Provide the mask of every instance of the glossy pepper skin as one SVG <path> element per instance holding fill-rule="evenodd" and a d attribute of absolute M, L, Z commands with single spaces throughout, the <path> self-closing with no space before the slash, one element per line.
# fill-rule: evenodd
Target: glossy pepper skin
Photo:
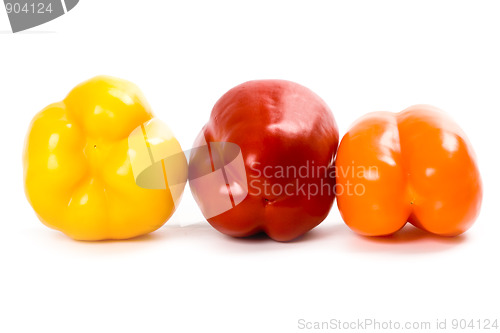
<path fill-rule="evenodd" d="M 408 222 L 419 228 L 434 234 L 445 236 L 457 236 L 471 227 L 479 212 L 482 199 L 482 185 L 474 151 L 467 137 L 457 124 L 439 109 L 428 105 L 415 105 L 399 113 L 377 112 L 368 114 L 357 121 L 342 139 L 337 156 L 336 165 L 338 207 L 345 222 L 350 228 L 361 235 L 378 236 L 391 234 L 399 230 Z M 358 186 L 356 195 L 354 186 Z M 339 193 L 342 187 L 345 193 Z M 347 193 L 349 186 L 351 191 Z"/>
<path fill-rule="evenodd" d="M 248 194 L 241 203 L 218 215 L 208 218 L 208 222 L 216 229 L 225 234 L 236 237 L 244 237 L 263 232 L 276 241 L 287 241 L 297 238 L 313 228 L 325 219 L 334 201 L 334 192 L 309 196 L 295 187 L 295 177 L 281 177 L 275 172 L 280 167 L 293 167 L 298 168 L 307 164 L 333 168 L 332 162 L 336 152 L 339 138 L 337 126 L 332 113 L 324 101 L 309 89 L 292 82 L 280 80 L 258 80 L 244 83 L 230 90 L 218 100 L 213 109 L 209 121 L 204 127 L 195 143 L 195 147 L 200 145 L 202 141 L 211 142 L 230 142 L 238 145 L 242 152 L 247 177 L 243 180 L 248 186 Z M 319 184 L 321 180 L 333 187 L 334 178 L 311 178 L 299 179 L 303 184 Z M 201 207 L 205 204 L 196 189 L 191 187 L 194 197 Z M 227 187 L 223 185 L 219 188 L 213 188 L 213 194 L 226 193 Z M 279 188 L 283 189 L 287 184 L 291 184 L 287 192 L 279 193 Z M 238 188 L 237 184 L 230 184 L 230 188 Z M 276 184 L 275 191 L 268 190 Z"/>
<path fill-rule="evenodd" d="M 152 232 L 164 224 L 174 211 L 174 203 L 168 188 L 164 190 L 151 190 L 136 186 L 128 153 L 129 148 L 127 137 L 136 128 L 153 117 L 150 107 L 139 89 L 130 82 L 100 75 L 75 87 L 63 101 L 50 105 L 37 114 L 30 124 L 23 155 L 25 194 L 40 220 L 49 227 L 63 232 L 74 239 L 83 240 L 125 239 Z"/>

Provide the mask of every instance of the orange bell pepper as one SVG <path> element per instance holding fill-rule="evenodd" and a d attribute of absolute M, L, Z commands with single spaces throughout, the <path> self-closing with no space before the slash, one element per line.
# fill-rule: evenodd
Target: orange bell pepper
<path fill-rule="evenodd" d="M 461 128 L 437 108 L 426 105 L 416 105 L 396 114 L 388 112 L 374 112 L 363 117 L 355 123 L 341 141 L 336 161 L 336 191 L 340 213 L 348 226 L 357 233 L 369 236 L 378 236 L 391 234 L 399 230 L 408 222 L 421 229 L 438 235 L 449 236 L 459 235 L 471 227 L 479 212 L 482 199 L 482 184 L 473 148 Z"/>

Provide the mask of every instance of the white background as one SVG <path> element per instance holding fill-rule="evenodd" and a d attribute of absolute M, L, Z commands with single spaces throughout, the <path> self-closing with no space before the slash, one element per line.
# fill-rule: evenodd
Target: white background
<path fill-rule="evenodd" d="M 500 99 L 500 2 L 494 1 L 225 1 L 83 0 L 63 17 L 23 33 L 11 34 L 6 13 L 0 8 L 0 63 L 1 161 L 0 332 L 299 332 L 298 320 L 319 321 L 365 318 L 399 321 L 431 321 L 458 318 L 500 318 L 498 258 L 500 247 L 498 152 Z M 294 243 L 277 243 L 265 238 L 233 239 L 214 231 L 200 213 L 187 188 L 180 208 L 163 228 L 147 236 L 128 241 L 91 243 L 77 242 L 40 224 L 24 196 L 21 157 L 24 137 L 32 116 L 49 103 L 63 99 L 74 85 L 100 73 L 129 79 L 141 87 L 157 116 L 169 124 L 184 148 L 188 149 L 208 117 L 214 103 L 227 89 L 250 79 L 278 78 L 296 81 L 317 92 L 331 106 L 342 136 L 357 117 L 374 110 L 398 111 L 417 103 L 433 104 L 447 111 L 466 130 L 478 156 L 484 184 L 483 210 L 475 225 L 463 236 L 451 239 L 432 237 L 408 227 L 391 239 L 375 240 L 357 236 L 344 225 L 335 205 L 329 217 L 317 228 Z"/>

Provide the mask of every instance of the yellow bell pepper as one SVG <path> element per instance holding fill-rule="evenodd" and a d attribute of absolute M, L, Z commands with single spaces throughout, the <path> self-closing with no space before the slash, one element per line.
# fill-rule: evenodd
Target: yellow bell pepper
<path fill-rule="evenodd" d="M 187 175 L 187 165 L 179 143 L 167 128 L 154 118 L 150 108 L 140 90 L 132 83 L 115 78 L 100 76 L 76 86 L 63 101 L 48 106 L 35 116 L 30 125 L 23 154 L 25 194 L 40 220 L 49 227 L 60 231 L 77 240 L 126 239 L 152 232 L 162 226 L 173 213 L 181 197 Z M 176 156 L 177 163 L 170 165 L 163 159 L 168 156 Z M 175 184 L 169 185 L 168 175 L 175 180 Z"/>

